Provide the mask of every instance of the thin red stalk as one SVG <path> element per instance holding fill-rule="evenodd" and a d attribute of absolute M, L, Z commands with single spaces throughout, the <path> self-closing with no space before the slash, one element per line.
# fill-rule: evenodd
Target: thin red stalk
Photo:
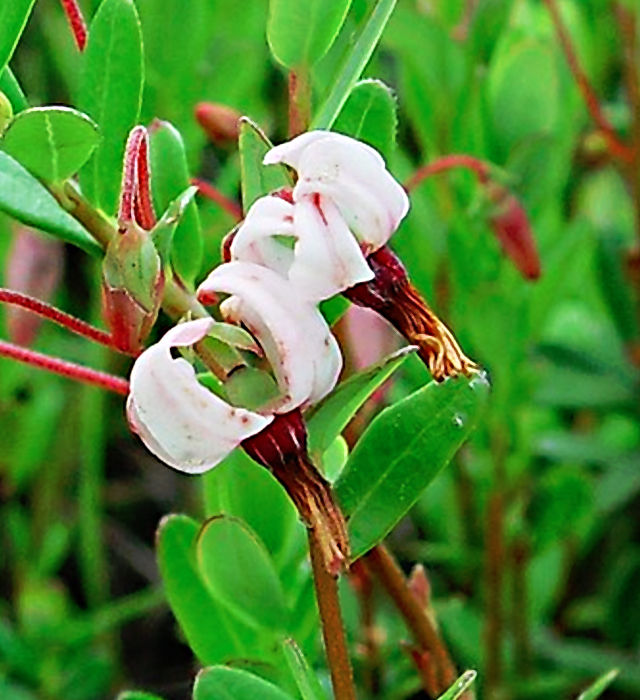
<path fill-rule="evenodd" d="M 216 188 L 212 185 L 198 178 L 191 179 L 191 184 L 197 187 L 201 194 L 215 202 L 224 210 L 232 216 L 238 222 L 242 220 L 243 216 L 241 207 L 235 202 L 223 194 Z"/>
<path fill-rule="evenodd" d="M 591 117 L 597 127 L 601 130 L 611 154 L 622 161 L 631 162 L 633 158 L 632 150 L 620 138 L 602 110 L 599 99 L 586 74 L 581 65 L 576 53 L 569 33 L 564 25 L 556 0 L 544 0 L 549 11 L 560 43 L 567 62 Z"/>
<path fill-rule="evenodd" d="M 485 184 L 489 179 L 489 165 L 486 163 L 472 156 L 461 154 L 453 154 L 439 158 L 431 163 L 420 168 L 404 183 L 404 189 L 409 192 L 417 187 L 426 179 L 434 175 L 459 167 L 468 169 L 474 172 L 481 183 Z"/>
<path fill-rule="evenodd" d="M 118 216 L 119 222 L 124 223 L 132 222 L 135 218 L 135 199 L 138 186 L 139 153 L 141 148 L 141 144 L 146 140 L 147 132 L 143 126 L 137 126 L 130 132 L 126 146 L 121 189 L 121 195 Z"/>
<path fill-rule="evenodd" d="M 83 51 L 86 45 L 87 37 L 87 27 L 83 16 L 79 6 L 76 0 L 61 0 L 64 11 L 66 15 L 75 40 L 79 50 Z"/>
<path fill-rule="evenodd" d="M 123 378 L 50 356 L 0 340 L 0 356 L 10 358 L 47 371 L 126 396 L 129 392 L 129 382 Z"/>
<path fill-rule="evenodd" d="M 21 307 L 60 325 L 74 333 L 110 348 L 116 350 L 110 334 L 68 314 L 38 299 L 16 291 L 0 288 L 0 303 L 6 303 Z"/>

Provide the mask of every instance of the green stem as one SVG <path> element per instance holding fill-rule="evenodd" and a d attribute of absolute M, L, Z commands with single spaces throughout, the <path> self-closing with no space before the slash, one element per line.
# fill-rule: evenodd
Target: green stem
<path fill-rule="evenodd" d="M 328 572 L 322 546 L 315 529 L 308 529 L 308 540 L 316 594 L 322 629 L 323 638 L 334 691 L 334 700 L 356 700 L 352 671 L 346 641 L 338 593 L 337 578 Z"/>

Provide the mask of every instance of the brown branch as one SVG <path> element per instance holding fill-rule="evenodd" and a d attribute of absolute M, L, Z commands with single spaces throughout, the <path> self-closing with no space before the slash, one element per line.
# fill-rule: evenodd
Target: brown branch
<path fill-rule="evenodd" d="M 624 162 L 630 162 L 633 158 L 632 149 L 620 138 L 602 110 L 599 99 L 589 79 L 581 65 L 573 45 L 570 35 L 563 22 L 556 0 L 544 0 L 549 11 L 564 54 L 572 74 L 592 119 L 605 138 L 610 152 L 616 158 Z"/>

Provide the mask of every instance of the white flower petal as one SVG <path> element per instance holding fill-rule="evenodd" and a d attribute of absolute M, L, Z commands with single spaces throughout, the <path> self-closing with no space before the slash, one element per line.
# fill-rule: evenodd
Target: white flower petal
<path fill-rule="evenodd" d="M 305 149 L 312 144 L 332 136 L 332 132 L 320 130 L 307 132 L 302 134 L 289 141 L 279 145 L 269 150 L 262 161 L 266 165 L 283 163 L 298 171 L 299 167 L 299 161 Z"/>
<path fill-rule="evenodd" d="M 273 420 L 272 416 L 265 417 L 244 409 L 232 407 L 198 382 L 193 367 L 183 358 L 172 359 L 171 348 L 190 345 L 203 338 L 211 326 L 212 319 L 201 319 L 176 326 L 157 343 L 138 356 L 131 373 L 131 389 L 127 404 L 127 414 L 132 428 L 141 438 L 150 451 L 170 466 L 188 473 L 200 473 L 216 465 L 243 440 L 259 432 Z"/>
<path fill-rule="evenodd" d="M 293 260 L 294 254 L 293 248 L 278 241 L 274 236 L 295 236 L 293 221 L 294 205 L 279 197 L 267 196 L 259 199 L 252 205 L 244 221 L 238 229 L 233 239 L 230 249 L 232 259 L 259 264 L 273 270 L 286 277 Z"/>
<path fill-rule="evenodd" d="M 330 297 L 358 283 L 373 279 L 374 274 L 368 265 L 364 255 L 336 207 L 331 200 L 317 196 L 303 198 L 295 204 L 295 227 L 298 234 L 294 260 L 289 271 L 289 278 L 292 283 L 308 300 L 316 302 Z"/>
<path fill-rule="evenodd" d="M 301 299 L 299 292 L 285 279 L 270 269 L 251 263 L 237 261 L 224 264 L 215 269 L 200 287 L 201 291 L 224 292 L 233 295 L 221 305 L 221 310 L 235 321 L 241 321 L 258 339 L 273 369 L 284 398 L 273 408 L 278 413 L 283 413 L 316 401 L 330 391 L 336 383 L 342 364 L 342 359 L 338 346 L 321 314 L 312 304 Z"/>
<path fill-rule="evenodd" d="M 330 137 L 310 143 L 298 159 L 299 180 L 294 189 L 294 201 L 318 193 L 333 200 L 353 233 L 362 243 L 366 244 L 367 252 L 373 252 L 386 243 L 408 211 L 409 201 L 405 191 L 386 169 L 382 158 L 374 149 L 353 139 L 334 133 Z"/>

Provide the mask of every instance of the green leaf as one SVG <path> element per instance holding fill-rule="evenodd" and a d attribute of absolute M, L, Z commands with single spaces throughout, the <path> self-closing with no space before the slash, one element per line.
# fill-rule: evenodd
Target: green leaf
<path fill-rule="evenodd" d="M 286 662 L 298 688 L 302 700 L 326 700 L 326 696 L 318 679 L 310 665 L 301 650 L 293 639 L 286 639 L 283 643 L 283 649 Z"/>
<path fill-rule="evenodd" d="M 191 204 L 197 192 L 197 187 L 191 185 L 175 199 L 171 202 L 166 210 L 151 232 L 151 237 L 164 265 L 166 265 L 171 252 L 176 231 L 182 221 L 185 214 Z"/>
<path fill-rule="evenodd" d="M 345 59 L 339 71 L 327 98 L 313 120 L 312 129 L 330 129 L 361 75 L 369 60 L 396 5 L 396 0 L 379 0 L 375 5 L 369 18 Z"/>
<path fill-rule="evenodd" d="M 264 545 L 244 522 L 234 517 L 221 515 L 207 521 L 199 533 L 197 543 L 197 555 L 199 570 L 210 593 L 250 626 L 278 630 L 286 628 L 288 615 L 283 592 L 271 559 Z"/>
<path fill-rule="evenodd" d="M 276 686 L 243 670 L 218 666 L 205 669 L 198 674 L 193 688 L 193 700 L 293 700 L 293 698 Z"/>
<path fill-rule="evenodd" d="M 391 89 L 379 80 L 363 80 L 356 84 L 351 92 L 334 125 L 332 130 L 351 136 L 367 143 L 376 149 L 388 159 L 394 149 L 397 129 L 397 102 Z"/>
<path fill-rule="evenodd" d="M 12 105 L 14 113 L 18 113 L 28 108 L 28 103 L 23 91 L 17 79 L 8 65 L 0 75 L 0 90 L 5 93 Z"/>
<path fill-rule="evenodd" d="M 4 70 L 11 58 L 28 20 L 35 0 L 11 0 L 3 3 L 0 7 L 0 74 Z"/>
<path fill-rule="evenodd" d="M 115 214 L 120 190 L 121 174 L 126 142 L 130 130 L 135 126 L 139 116 L 143 86 L 142 37 L 139 19 L 132 0 L 103 0 L 90 26 L 88 42 L 84 53 L 79 105 L 99 126 L 102 140 L 92 157 L 79 175 L 84 195 L 110 215 Z"/>
<path fill-rule="evenodd" d="M 116 700 L 163 700 L 160 696 L 150 693 L 142 691 L 124 691 L 117 696 Z"/>
<path fill-rule="evenodd" d="M 284 490 L 267 470 L 249 458 L 241 448 L 237 448 L 218 466 L 203 476 L 206 511 L 208 516 L 217 515 L 223 513 L 243 519 L 261 539 L 272 556 L 279 559 L 286 551 L 296 530 L 301 531 L 296 512 Z"/>
<path fill-rule="evenodd" d="M 273 55 L 280 63 L 289 68 L 310 67 L 325 55 L 335 40 L 343 24 L 352 0 L 270 0 L 269 15 L 267 26 L 267 39 Z"/>
<path fill-rule="evenodd" d="M 225 611 L 212 597 L 201 579 L 195 560 L 194 550 L 199 527 L 195 521 L 183 515 L 169 515 L 162 520 L 159 526 L 157 536 L 157 552 L 159 567 L 168 601 L 192 650 L 202 663 L 211 664 L 242 656 L 242 649 L 235 635 L 230 632 L 230 625 L 233 621 L 233 631 L 237 631 L 240 625 L 226 616 Z"/>
<path fill-rule="evenodd" d="M 162 211 L 190 185 L 190 178 L 182 136 L 170 123 L 155 121 L 150 130 L 150 150 L 153 194 L 154 202 L 158 210 Z M 186 287 L 192 287 L 201 268 L 203 255 L 203 241 L 199 215 L 196 203 L 191 201 L 186 206 L 184 213 L 174 232 L 171 258 L 174 271 Z"/>
<path fill-rule="evenodd" d="M 578 700 L 595 700 L 601 696 L 601 695 L 611 684 L 619 674 L 619 669 L 613 669 L 598 678 L 593 684 L 579 695 Z"/>
<path fill-rule="evenodd" d="M 43 230 L 65 241 L 73 244 L 94 255 L 101 255 L 101 248 L 79 223 L 64 210 L 44 186 L 10 156 L 0 151 L 0 210 L 27 225 Z"/>
<path fill-rule="evenodd" d="M 456 700 L 472 685 L 476 678 L 477 674 L 475 670 L 468 670 L 460 676 L 446 692 L 439 696 L 438 700 Z"/>
<path fill-rule="evenodd" d="M 398 369 L 416 348 L 408 347 L 397 351 L 380 362 L 359 372 L 340 384 L 307 414 L 307 422 L 309 438 L 309 449 L 313 460 L 321 459 L 322 455 L 342 432 L 351 419 L 368 398 Z"/>
<path fill-rule="evenodd" d="M 257 125 L 248 118 L 244 117 L 240 119 L 239 147 L 242 181 L 242 194 L 243 210 L 245 214 L 257 199 L 275 190 L 292 185 L 292 181 L 285 167 L 279 164 L 267 166 L 263 165 L 264 156 L 273 146 L 267 137 Z"/>
<path fill-rule="evenodd" d="M 247 366 L 235 370 L 224 384 L 224 388 L 229 402 L 234 406 L 243 407 L 249 410 L 257 411 L 273 404 L 276 399 L 281 396 L 281 392 L 273 377 L 265 370 L 254 367 Z"/>
<path fill-rule="evenodd" d="M 19 162 L 36 177 L 51 183 L 60 183 L 75 174 L 86 162 L 99 141 L 97 125 L 88 117 L 79 111 L 66 107 L 38 107 L 24 110 L 13 119 L 3 136 L 0 147 Z"/>
<path fill-rule="evenodd" d="M 474 428 L 488 395 L 489 385 L 485 375 L 477 372 L 471 378 L 461 377 L 438 384 L 433 382 L 379 414 L 370 425 L 352 452 L 345 468 L 335 485 L 335 492 L 348 521 L 353 558 L 360 556 L 383 539 L 399 520 L 403 517 L 436 475 L 450 460 Z"/>

